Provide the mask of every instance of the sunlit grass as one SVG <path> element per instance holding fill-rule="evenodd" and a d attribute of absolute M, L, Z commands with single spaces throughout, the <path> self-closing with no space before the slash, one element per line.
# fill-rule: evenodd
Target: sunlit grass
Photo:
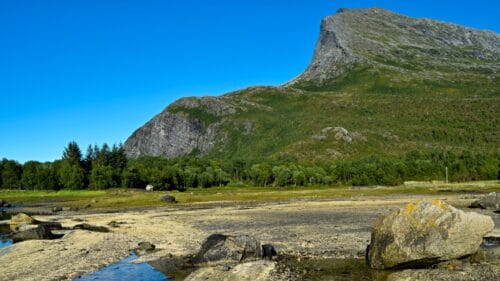
<path fill-rule="evenodd" d="M 481 181 L 479 182 L 455 183 L 448 184 L 437 182 L 410 182 L 405 185 L 393 187 L 372 187 L 356 188 L 339 186 L 335 187 L 325 187 L 321 186 L 309 187 L 289 187 L 285 188 L 271 187 L 224 187 L 202 188 L 191 188 L 183 192 L 173 191 L 146 192 L 142 190 L 132 189 L 86 190 L 40 191 L 22 191 L 0 190 L 0 198 L 15 203 L 43 203 L 51 205 L 82 207 L 90 204 L 92 208 L 102 209 L 109 208 L 124 208 L 122 209 L 157 206 L 168 206 L 159 200 L 161 196 L 167 194 L 175 196 L 180 205 L 208 202 L 220 202 L 225 201 L 250 202 L 288 201 L 298 199 L 330 199 L 356 197 L 396 195 L 400 194 L 431 195 L 472 192 L 483 193 L 495 191 L 500 191 L 499 181 Z"/>

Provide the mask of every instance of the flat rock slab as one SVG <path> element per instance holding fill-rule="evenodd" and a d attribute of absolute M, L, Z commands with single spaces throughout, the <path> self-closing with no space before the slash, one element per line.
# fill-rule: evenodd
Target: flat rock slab
<path fill-rule="evenodd" d="M 284 280 L 277 275 L 277 266 L 275 262 L 260 260 L 262 261 L 257 261 L 240 264 L 233 267 L 221 266 L 201 268 L 190 274 L 184 281 L 233 281 L 237 280 L 242 281 L 271 281 Z"/>

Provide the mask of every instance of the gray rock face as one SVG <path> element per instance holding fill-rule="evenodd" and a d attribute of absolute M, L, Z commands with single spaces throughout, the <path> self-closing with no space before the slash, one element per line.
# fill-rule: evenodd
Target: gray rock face
<path fill-rule="evenodd" d="M 310 81 L 320 84 L 324 81 L 337 77 L 355 63 L 360 62 L 372 64 L 384 64 L 388 66 L 404 69 L 414 64 L 431 65 L 437 66 L 452 65 L 457 68 L 466 68 L 471 66 L 470 60 L 487 62 L 483 66 L 492 70 L 498 70 L 499 66 L 498 61 L 500 57 L 500 35 L 494 32 L 469 28 L 463 26 L 422 18 L 412 18 L 382 9 L 376 8 L 368 9 L 341 9 L 336 14 L 324 18 L 321 24 L 319 39 L 316 46 L 312 60 L 305 72 L 291 82 L 291 84 Z"/>
<path fill-rule="evenodd" d="M 475 213 L 466 213 L 451 206 L 440 200 L 424 200 L 408 204 L 403 208 L 380 219 L 375 223 L 371 239 L 371 243 L 367 250 L 367 260 L 371 267 L 377 269 L 385 269 L 399 267 L 407 268 L 422 267 L 444 261 L 460 258 L 477 252 L 486 234 L 494 229 L 494 224 L 491 217 Z"/>
<path fill-rule="evenodd" d="M 203 98 L 184 98 L 177 101 L 133 133 L 127 140 L 124 145 L 128 157 L 135 158 L 142 155 L 163 156 L 171 158 L 185 155 L 197 150 L 202 154 L 208 153 L 215 145 L 221 118 L 226 115 L 235 113 L 235 108 L 221 97 L 205 97 Z"/>

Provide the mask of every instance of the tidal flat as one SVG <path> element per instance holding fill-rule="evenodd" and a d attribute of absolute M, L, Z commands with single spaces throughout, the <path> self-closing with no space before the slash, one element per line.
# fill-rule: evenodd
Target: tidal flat
<path fill-rule="evenodd" d="M 477 185 L 455 185 L 435 187 L 426 187 L 426 192 L 410 187 L 406 190 L 380 187 L 356 189 L 341 188 L 294 190 L 264 194 L 262 200 L 228 200 L 232 196 L 237 199 L 243 196 L 234 189 L 202 190 L 196 194 L 192 190 L 176 196 L 181 203 L 163 205 L 158 198 L 166 192 L 138 192 L 129 194 L 125 191 L 117 190 L 84 196 L 58 198 L 31 198 L 23 202 L 11 195 L 14 203 L 23 205 L 15 211 L 31 211 L 37 220 L 59 222 L 66 230 L 63 238 L 51 240 L 32 240 L 14 244 L 0 250 L 0 280 L 71 280 L 93 272 L 128 257 L 140 242 L 150 242 L 156 246 L 154 251 L 141 253 L 135 263 L 148 262 L 154 266 L 162 259 L 188 257 L 197 253 L 203 240 L 211 234 L 251 235 L 259 239 L 262 244 L 273 244 L 284 263 L 289 263 L 288 273 L 296 280 L 359 280 L 360 276 L 368 280 L 381 280 L 380 274 L 376 274 L 363 263 L 373 224 L 377 218 L 399 208 L 409 202 L 421 199 L 441 199 L 456 207 L 463 209 L 482 194 L 500 189 L 497 182 L 490 182 L 481 187 Z M 123 193 L 122 197 L 115 195 L 113 202 L 126 202 L 126 198 L 147 198 L 155 201 L 144 205 L 133 203 L 127 208 L 122 208 L 118 205 L 104 206 L 107 200 L 112 200 L 108 192 Z M 82 223 L 109 228 L 110 232 L 99 232 L 72 228 Z M 496 225 L 495 231 L 500 231 L 500 215 L 490 210 L 466 209 L 492 216 Z M 173 280 L 182 280 L 188 273 L 177 274 L 164 268 L 157 268 Z M 331 195 L 337 192 L 339 196 L 299 196 L 316 192 Z M 186 202 L 185 198 L 197 197 L 201 198 L 196 202 Z M 493 262 L 493 269 L 499 269 L 499 260 Z M 55 206 L 61 206 L 62 211 L 51 212 Z M 258 191 L 246 191 L 245 197 Z M 210 200 L 203 200 L 203 191 Z M 212 200 L 218 196 L 224 200 Z"/>

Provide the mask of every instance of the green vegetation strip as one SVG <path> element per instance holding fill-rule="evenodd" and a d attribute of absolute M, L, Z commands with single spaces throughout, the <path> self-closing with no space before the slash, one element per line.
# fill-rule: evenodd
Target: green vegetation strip
<path fill-rule="evenodd" d="M 446 193 L 484 193 L 496 191 L 500 193 L 500 181 L 479 181 L 479 182 L 457 183 L 446 184 L 442 183 L 411 182 L 401 186 L 391 187 L 365 187 L 361 188 L 343 187 L 290 187 L 286 188 L 268 187 L 224 187 L 202 188 L 191 188 L 183 192 L 176 191 L 168 192 L 149 192 L 133 189 L 110 189 L 101 191 L 79 190 L 45 191 L 22 191 L 0 190 L 0 198 L 15 203 L 44 203 L 49 206 L 61 206 L 82 207 L 90 204 L 92 208 L 100 209 L 113 208 L 133 208 L 159 206 L 169 206 L 159 200 L 161 196 L 167 194 L 173 195 L 181 205 L 196 203 L 229 201 L 244 202 L 257 202 L 284 201 L 298 199 L 328 199 L 373 196 L 382 196 L 404 194 L 436 195 Z"/>

